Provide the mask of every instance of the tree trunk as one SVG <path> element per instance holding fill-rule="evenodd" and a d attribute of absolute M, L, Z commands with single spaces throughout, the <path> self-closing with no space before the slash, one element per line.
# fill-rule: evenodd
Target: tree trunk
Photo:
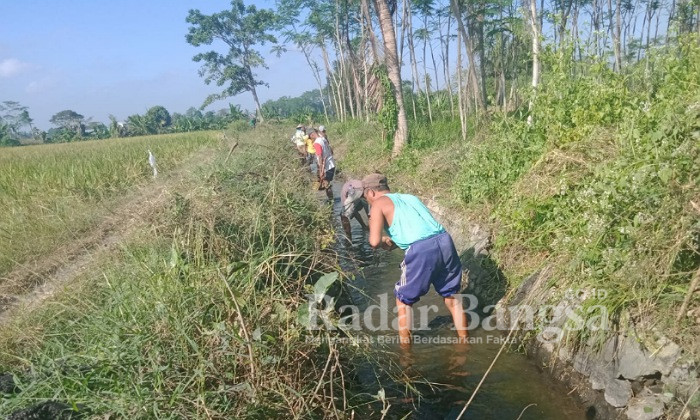
<path fill-rule="evenodd" d="M 340 84 L 337 80 L 335 72 L 332 71 L 329 60 L 328 53 L 325 47 L 325 42 L 322 42 L 321 45 L 322 54 L 327 75 L 329 75 L 329 85 L 331 89 L 333 96 L 334 101 L 336 105 L 336 114 L 341 121 L 345 121 L 345 112 L 344 107 L 342 102 L 342 98 L 340 90 Z"/>
<path fill-rule="evenodd" d="M 617 71 L 620 72 L 622 71 L 622 59 L 621 36 L 621 0 L 616 0 L 616 5 L 615 18 L 616 20 L 615 25 L 615 29 L 614 42 Z"/>
<path fill-rule="evenodd" d="M 596 58 L 600 58 L 599 49 L 599 23 L 598 4 L 598 0 L 592 0 L 592 19 L 594 46 L 594 54 Z"/>
<path fill-rule="evenodd" d="M 614 13 L 612 7 L 612 0 L 607 0 L 608 11 L 609 25 L 608 23 L 609 28 L 609 32 L 613 42 L 613 49 L 615 58 L 614 67 L 614 71 L 620 72 L 620 68 L 618 65 L 618 48 L 617 50 L 618 45 L 616 41 L 617 40 L 616 33 L 616 27 L 613 22 Z"/>
<path fill-rule="evenodd" d="M 572 54 L 574 54 L 578 53 L 579 61 L 581 60 L 582 55 L 581 51 L 580 38 L 578 26 L 579 9 L 578 6 L 575 6 L 572 19 L 573 35 L 573 46 L 574 50 Z"/>
<path fill-rule="evenodd" d="M 649 69 L 649 54 L 650 40 L 651 28 L 654 11 L 652 7 L 652 2 L 650 2 L 648 6 L 649 13 L 647 29 L 647 34 L 645 50 L 645 68 L 647 72 Z"/>
<path fill-rule="evenodd" d="M 477 105 L 480 110 L 485 110 L 487 104 L 483 100 L 484 95 L 481 94 L 478 80 L 476 80 L 476 71 L 474 71 L 475 64 L 473 45 L 470 38 L 462 18 L 462 14 L 459 5 L 458 0 L 450 0 L 450 6 L 453 14 L 458 24 L 458 28 L 465 46 L 469 63 L 469 72 L 471 83 L 473 83 L 473 89 L 477 90 L 475 97 L 477 100 Z"/>
<path fill-rule="evenodd" d="M 347 1 L 345 1 L 344 26 L 344 40 L 348 51 L 350 72 L 354 89 L 352 90 L 351 95 L 355 102 L 356 117 L 360 119 L 363 117 L 362 104 L 362 92 L 361 83 L 359 75 L 360 71 L 358 67 L 359 62 L 355 53 L 352 48 L 349 33 L 350 35 L 350 29 L 349 14 L 347 5 Z M 357 22 L 361 24 L 361 21 Z"/>
<path fill-rule="evenodd" d="M 480 81 L 480 92 L 482 96 L 481 100 L 487 107 L 488 103 L 486 84 L 486 71 L 485 48 L 485 43 L 483 27 L 484 25 L 484 18 L 483 11 L 480 10 L 477 16 L 477 24 L 476 24 L 479 41 L 479 59 Z"/>
<path fill-rule="evenodd" d="M 462 48 L 461 43 L 461 32 L 458 31 L 457 38 L 457 48 L 458 46 L 457 55 L 457 71 L 458 103 L 458 108 L 460 119 L 462 139 L 466 141 L 467 128 L 466 123 L 465 109 L 463 97 L 462 69 L 462 59 L 461 52 Z"/>
<path fill-rule="evenodd" d="M 412 101 L 414 117 L 414 120 L 417 120 L 416 108 L 415 99 L 415 87 L 419 92 L 422 90 L 421 85 L 419 81 L 419 75 L 417 67 L 417 63 L 413 38 L 412 21 L 412 17 L 410 11 L 410 7 L 405 7 L 408 11 L 409 17 L 406 24 L 408 35 L 407 34 L 408 42 L 409 52 L 411 64 L 412 80 Z"/>
<path fill-rule="evenodd" d="M 444 55 L 442 55 L 443 64 L 443 68 L 445 75 L 445 82 L 447 91 L 449 96 L 450 104 L 451 117 L 454 117 L 454 105 L 453 94 L 450 75 L 449 64 L 449 50 L 451 22 L 451 18 L 449 14 L 447 14 L 447 26 L 445 38 L 442 37 L 442 32 L 440 32 L 441 42 L 444 48 Z"/>
<path fill-rule="evenodd" d="M 539 84 L 540 74 L 540 64 L 539 60 L 540 50 L 540 30 L 537 17 L 536 0 L 530 0 L 530 19 L 532 34 L 532 57 L 533 61 L 532 82 L 531 84 L 532 88 L 532 95 L 534 96 Z M 532 124 L 532 116 L 534 104 L 533 98 L 531 98 L 528 107 L 529 114 L 528 119 L 528 124 Z"/>
<path fill-rule="evenodd" d="M 384 41 L 384 54 L 389 78 L 394 88 L 394 93 L 398 108 L 397 125 L 397 129 L 394 136 L 393 144 L 392 156 L 397 156 L 408 141 L 408 131 L 407 120 L 403 102 L 402 87 L 399 61 L 393 22 L 386 0 L 374 0 L 374 2 L 380 25 Z"/>
<path fill-rule="evenodd" d="M 411 15 L 409 0 L 403 0 L 402 5 L 403 8 L 402 11 L 400 34 L 398 45 L 398 53 L 399 63 L 403 63 L 404 41 L 408 28 L 408 26 L 411 22 Z M 395 12 L 397 16 L 396 25 L 398 25 L 398 1 L 396 1 L 396 5 L 397 9 Z"/>
<path fill-rule="evenodd" d="M 640 33 L 640 39 L 638 51 L 637 55 L 637 59 L 638 63 L 641 60 L 642 44 L 644 37 L 644 32 L 646 21 L 646 20 L 648 13 L 648 7 L 647 10 L 644 15 L 643 18 L 642 27 Z"/>
<path fill-rule="evenodd" d="M 254 100 L 256 107 L 256 111 L 258 116 L 259 122 L 264 122 L 264 119 L 260 103 L 257 94 L 256 90 L 254 85 L 252 85 L 250 90 Z"/>
<path fill-rule="evenodd" d="M 507 62 L 505 32 L 501 31 L 499 39 L 500 43 L 499 65 L 500 67 L 498 77 L 499 84 L 498 82 L 497 97 L 498 95 L 497 104 L 502 105 L 502 112 L 505 114 L 507 110 L 506 89 L 506 80 L 505 71 L 507 64 Z M 500 15 L 500 19 L 503 20 L 503 12 L 501 9 Z"/>
<path fill-rule="evenodd" d="M 317 63 L 311 60 L 311 49 L 306 45 L 301 45 L 302 53 L 303 53 L 309 67 L 312 71 L 312 73 L 317 83 L 318 87 L 319 95 L 319 99 L 321 100 L 324 112 L 326 123 L 329 123 L 329 118 L 326 104 L 323 93 L 323 85 L 322 80 L 320 74 L 320 70 Z"/>
<path fill-rule="evenodd" d="M 572 6 L 575 0 L 569 0 L 569 1 L 565 8 L 563 3 L 562 6 L 562 14 L 558 32 L 559 32 L 559 41 L 560 47 L 561 49 L 564 45 L 566 30 L 567 21 L 571 11 Z"/>
<path fill-rule="evenodd" d="M 544 0 L 540 0 L 540 6 L 539 23 L 539 27 L 542 28 L 543 28 L 544 10 Z"/>
<path fill-rule="evenodd" d="M 369 94 L 369 89 L 370 75 L 368 63 L 367 50 L 368 38 L 367 33 L 368 29 L 365 24 L 364 14 L 358 19 L 361 29 L 361 57 L 363 68 L 363 97 L 364 101 L 363 106 L 366 120 L 368 123 L 370 119 Z"/>
<path fill-rule="evenodd" d="M 344 88 L 344 95 L 343 99 L 350 110 L 350 114 L 353 119 L 356 117 L 354 105 L 354 100 L 350 84 L 350 75 L 346 67 L 349 63 L 345 56 L 343 48 L 343 41 L 340 32 L 340 24 L 339 17 L 342 13 L 336 13 L 335 28 L 336 43 L 338 51 L 338 55 L 337 59 L 339 63 L 340 73 L 340 80 Z M 336 2 L 338 10 L 340 5 Z"/>
<path fill-rule="evenodd" d="M 440 90 L 439 84 L 439 80 L 438 67 L 436 63 L 432 42 L 429 43 L 431 59 L 433 66 L 435 78 L 435 90 L 438 91 Z"/>
<path fill-rule="evenodd" d="M 369 5 L 368 0 L 362 0 L 361 4 L 362 10 L 366 24 L 372 51 L 373 62 L 379 62 L 379 58 L 377 46 L 377 40 L 375 35 L 369 10 Z"/>
<path fill-rule="evenodd" d="M 432 121 L 433 122 L 431 101 L 430 92 L 430 86 L 429 75 L 427 69 L 426 50 L 427 46 L 428 34 L 427 21 L 427 17 L 425 17 L 424 22 L 425 37 L 423 40 L 423 57 L 424 77 L 426 98 L 428 109 L 429 120 L 432 125 Z"/>
<path fill-rule="evenodd" d="M 672 0 L 671 6 L 670 8 L 666 31 L 665 43 L 668 44 L 670 33 L 671 26 L 674 19 L 675 19 L 676 5 L 676 0 Z"/>

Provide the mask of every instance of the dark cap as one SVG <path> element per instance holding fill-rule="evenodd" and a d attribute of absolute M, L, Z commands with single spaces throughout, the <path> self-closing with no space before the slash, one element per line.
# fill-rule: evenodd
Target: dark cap
<path fill-rule="evenodd" d="M 388 182 L 386 176 L 380 173 L 373 173 L 366 176 L 362 179 L 362 184 L 363 188 L 368 188 L 372 189 L 381 188 L 388 188 Z"/>

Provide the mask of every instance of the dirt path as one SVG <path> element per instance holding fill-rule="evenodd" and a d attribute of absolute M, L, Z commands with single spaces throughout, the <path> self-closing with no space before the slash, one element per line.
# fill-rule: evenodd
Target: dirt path
<path fill-rule="evenodd" d="M 195 153 L 189 157 L 176 169 L 126 195 L 114 208 L 107 210 L 108 212 L 96 226 L 76 240 L 62 245 L 47 255 L 21 265 L 0 279 L 0 327 L 8 321 L 19 310 L 26 311 L 36 307 L 92 267 L 96 266 L 101 259 L 117 250 L 121 244 L 134 233 L 151 225 L 155 215 L 164 209 L 172 195 L 185 180 L 188 173 L 197 167 L 211 164 L 216 156 L 216 150 L 210 147 Z"/>

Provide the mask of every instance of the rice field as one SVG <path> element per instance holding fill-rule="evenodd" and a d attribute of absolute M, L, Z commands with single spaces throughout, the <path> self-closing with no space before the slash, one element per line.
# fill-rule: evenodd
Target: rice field
<path fill-rule="evenodd" d="M 0 149 L 0 279 L 16 266 L 37 259 L 68 241 L 75 238 L 95 224 L 119 198 L 153 179 L 152 170 L 148 163 L 148 149 L 155 155 L 160 176 L 167 176 L 169 172 L 194 152 L 217 141 L 217 135 L 212 132 L 198 132 L 117 139 L 99 140 L 49 145 L 41 145 Z"/>

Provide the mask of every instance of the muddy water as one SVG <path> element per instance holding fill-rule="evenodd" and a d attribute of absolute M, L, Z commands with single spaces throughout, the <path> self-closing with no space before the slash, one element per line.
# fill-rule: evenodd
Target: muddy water
<path fill-rule="evenodd" d="M 414 307 L 414 324 L 420 324 L 420 312 L 425 311 L 422 322 L 425 329 L 413 332 L 423 343 L 414 343 L 408 350 L 397 344 L 395 330 L 371 331 L 363 325 L 378 353 L 414 380 L 413 384 L 423 395 L 398 409 L 411 418 L 455 418 L 462 409 L 503 343 L 504 336 L 497 332 L 488 332 L 478 328 L 470 330 L 470 345 L 446 342 L 456 336 L 447 310 L 440 296 L 432 289 Z M 523 355 L 503 351 L 463 418 L 480 419 L 586 419 L 585 410 L 561 387 L 556 384 Z M 350 286 L 353 300 L 363 314 L 370 305 L 376 305 L 385 300 L 390 313 L 382 315 L 380 309 L 373 310 L 370 318 L 374 326 L 381 325 L 383 315 L 390 322 L 396 318 L 393 288 L 400 275 L 399 265 L 403 257 L 403 251 L 399 249 L 391 251 L 373 250 L 367 245 L 367 236 L 358 223 L 352 220 L 353 244 L 342 243 L 340 253 L 350 260 L 347 264 L 361 267 L 355 280 Z M 334 213 L 339 232 L 343 232 L 337 217 L 341 208 L 339 200 L 341 183 L 333 186 L 335 191 Z M 377 376 L 375 371 L 369 376 Z"/>

